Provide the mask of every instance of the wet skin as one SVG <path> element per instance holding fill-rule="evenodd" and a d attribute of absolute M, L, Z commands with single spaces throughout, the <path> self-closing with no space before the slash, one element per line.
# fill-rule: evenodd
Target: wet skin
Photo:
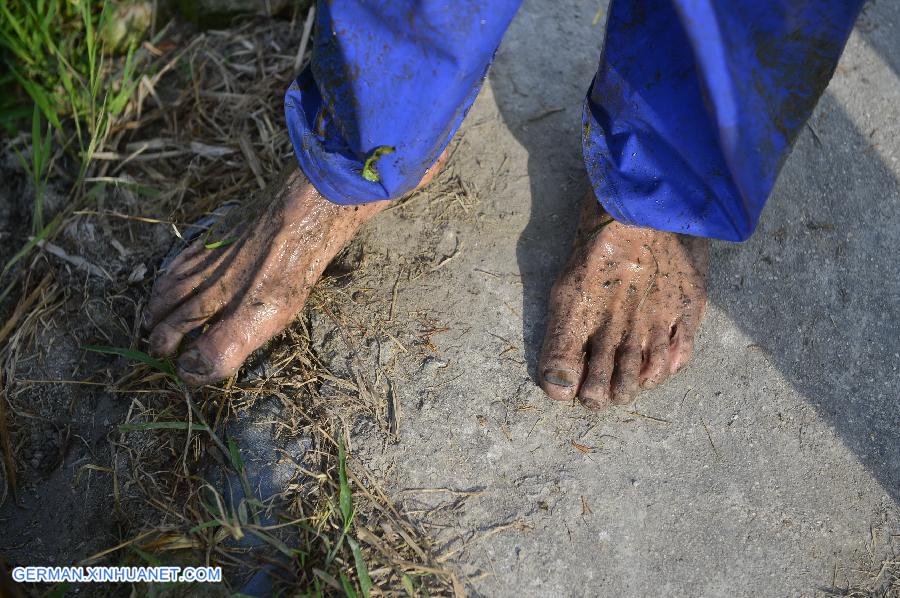
<path fill-rule="evenodd" d="M 176 361 L 179 375 L 190 385 L 208 384 L 232 376 L 251 353 L 289 325 L 303 307 L 311 289 L 329 263 L 365 223 L 390 203 L 378 202 L 352 207 L 339 206 L 323 198 L 296 168 L 271 187 L 276 190 L 227 215 L 212 236 L 198 240 L 180 254 L 157 280 L 144 316 L 144 326 L 149 332 L 150 353 L 156 356 L 180 355 Z M 570 260 L 552 289 L 548 325 L 540 364 L 541 386 L 551 398 L 562 401 L 578 398 L 589 409 L 632 401 L 639 388 L 659 384 L 688 361 L 706 301 L 705 286 L 709 244 L 703 239 L 622 225 L 609 219 L 592 196 L 586 198 Z M 418 186 L 425 186 L 445 162 L 443 155 Z M 215 249 L 206 249 L 207 242 L 223 239 L 235 241 Z M 198 328 L 201 332 L 195 339 L 186 340 L 187 333 Z"/>
<path fill-rule="evenodd" d="M 329 263 L 367 221 L 389 205 L 388 200 L 347 207 L 330 202 L 320 195 L 297 167 L 272 186 L 273 191 L 229 213 L 212 234 L 202 237 L 179 254 L 155 283 L 149 303 L 143 314 L 143 327 L 149 331 L 149 350 L 153 356 L 172 356 L 182 350 L 175 363 L 179 374 L 189 385 L 209 384 L 232 376 L 251 353 L 288 326 L 302 309 L 310 291 Z M 418 187 L 426 185 L 446 160 L 443 155 L 423 178 Z M 214 250 L 206 247 L 210 241 L 235 240 Z M 202 329 L 197 339 L 185 342 L 185 335 L 195 329 Z"/>
<path fill-rule="evenodd" d="M 542 387 L 551 398 L 561 401 L 579 400 L 586 408 L 599 409 L 611 404 L 628 404 L 641 389 L 656 386 L 681 369 L 690 358 L 695 334 L 702 318 L 706 302 L 705 280 L 708 267 L 708 240 L 701 238 L 624 225 L 612 220 L 601 208 L 590 192 L 583 202 L 579 226 L 568 263 L 552 288 L 548 313 L 548 324 L 539 365 Z"/>

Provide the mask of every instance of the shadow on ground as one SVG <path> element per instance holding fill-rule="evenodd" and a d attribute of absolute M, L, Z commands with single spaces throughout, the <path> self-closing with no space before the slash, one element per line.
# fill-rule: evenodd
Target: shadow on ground
<path fill-rule="evenodd" d="M 857 26 L 857 30 L 865 39 L 879 56 L 889 67 L 895 76 L 900 78 L 900 4 L 891 0 L 869 0 L 863 8 Z"/>
<path fill-rule="evenodd" d="M 895 173 L 884 163 L 868 132 L 860 131 L 832 95 L 826 94 L 810 122 L 812 130 L 803 133 L 784 170 L 754 238 L 745 244 L 714 243 L 710 300 L 758 347 L 872 473 L 894 500 L 900 502 L 900 371 L 900 280 L 897 275 L 900 193 Z M 528 152 L 532 203 L 530 219 L 516 246 L 523 287 L 523 330 L 529 374 L 536 380 L 536 363 L 543 337 L 549 288 L 567 255 L 576 220 L 579 198 L 589 189 L 580 157 L 580 105 L 599 57 L 602 26 L 590 27 L 589 20 L 580 30 L 568 32 L 579 51 L 547 52 L 542 29 L 565 26 L 552 17 L 559 10 L 584 11 L 579 2 L 568 0 L 559 6 L 534 2 L 512 25 L 529 31 L 529 36 L 515 35 L 498 55 L 491 73 L 491 85 L 504 122 Z M 900 8 L 882 1 L 868 5 L 860 31 L 868 44 L 897 74 L 900 38 L 890 32 L 900 26 Z M 735 374 L 722 372 L 724 384 Z"/>

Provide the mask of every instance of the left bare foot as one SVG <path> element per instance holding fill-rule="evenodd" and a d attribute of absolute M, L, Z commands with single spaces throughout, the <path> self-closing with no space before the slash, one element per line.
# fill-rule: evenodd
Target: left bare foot
<path fill-rule="evenodd" d="M 633 400 L 639 389 L 658 385 L 685 365 L 691 356 L 694 336 L 701 321 L 706 302 L 705 280 L 708 267 L 708 239 L 624 225 L 612 220 L 601 208 L 591 192 L 584 200 L 579 228 L 569 262 L 554 285 L 550 299 L 548 326 L 539 366 L 542 387 L 551 398 L 562 401 L 578 398 L 587 408 L 598 409 L 610 404 L 627 404 Z"/>

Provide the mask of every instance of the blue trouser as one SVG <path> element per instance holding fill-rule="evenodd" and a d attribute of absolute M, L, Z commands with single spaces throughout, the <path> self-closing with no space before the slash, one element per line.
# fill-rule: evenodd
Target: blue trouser
<path fill-rule="evenodd" d="M 583 109 L 583 153 L 587 172 L 597 198 L 613 217 L 624 223 L 734 241 L 750 237 L 791 146 L 830 79 L 864 0 L 611 0 L 605 46 Z M 287 126 L 301 166 L 315 187 L 329 200 L 345 205 L 396 198 L 413 189 L 453 136 L 478 93 L 493 55 L 521 0 L 330 0 L 318 3 L 316 40 L 311 64 L 285 94 Z"/>

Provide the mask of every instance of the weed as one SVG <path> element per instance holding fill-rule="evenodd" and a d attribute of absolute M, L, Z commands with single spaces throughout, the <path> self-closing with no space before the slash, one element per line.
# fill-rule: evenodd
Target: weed
<path fill-rule="evenodd" d="M 111 0 L 0 0 L 0 49 L 9 74 L 4 77 L 6 83 L 17 83 L 33 104 L 30 162 L 19 156 L 36 190 L 31 225 L 34 238 L 6 263 L 0 273 L 1 278 L 41 240 L 52 237 L 60 221 L 56 219 L 44 224 L 44 198 L 51 165 L 51 143 L 55 133 L 57 145 L 79 164 L 77 176 L 69 191 L 71 201 L 64 211 L 71 211 L 84 195 L 84 183 L 94 157 L 107 140 L 111 125 L 124 111 L 138 84 L 134 47 L 129 48 L 119 68 L 107 55 L 104 41 L 98 34 L 112 18 Z M 0 121 L 10 132 L 23 114 L 21 95 L 14 86 L 4 85 L 6 91 L 0 103 Z M 45 131 L 41 117 L 49 124 Z"/>
<path fill-rule="evenodd" d="M 32 145 L 30 162 L 16 149 L 16 154 L 21 164 L 31 179 L 35 192 L 34 207 L 32 225 L 34 233 L 38 233 L 44 226 L 43 219 L 43 210 L 44 196 L 49 172 L 52 132 L 48 125 L 46 133 L 43 132 L 41 113 L 37 105 L 33 108 L 32 125 Z"/>
<path fill-rule="evenodd" d="M 250 197 L 259 187 L 247 155 L 256 156 L 263 180 L 276 180 L 293 152 L 283 122 L 283 91 L 293 78 L 299 30 L 284 22 L 248 22 L 228 30 L 185 37 L 169 33 L 131 55 L 131 82 L 145 71 L 140 93 L 103 127 L 91 129 L 98 112 L 67 107 L 92 83 L 89 75 L 73 75 L 72 95 L 56 74 L 29 78 L 55 94 L 59 129 L 38 106 L 41 134 L 52 138 L 47 168 L 54 190 L 61 180 L 71 185 L 68 208 L 44 216 L 43 226 L 2 271 L 3 284 L 15 275 L 20 296 L 9 321 L 0 330 L 0 373 L 14 439 L 25 433 L 36 419 L 17 417 L 25 404 L 50 419 L 62 411 L 62 396 L 79 418 L 90 409 L 87 402 L 99 388 L 112 400 L 107 450 L 77 470 L 85 492 L 107 497 L 85 505 L 108 505 L 116 526 L 89 540 L 95 551 L 83 564 L 115 564 L 136 555 L 145 561 L 223 565 L 229 589 L 240 587 L 245 576 L 267 569 L 275 587 L 289 595 L 463 595 L 459 579 L 435 559 L 435 547 L 425 533 L 381 491 L 373 474 L 350 453 L 347 419 L 361 415 L 378 419 L 384 411 L 363 382 L 340 378 L 318 359 L 309 329 L 302 322 L 286 332 L 285 341 L 273 343 L 272 369 L 264 379 L 232 379 L 217 387 L 189 390 L 181 384 L 171 363 L 128 348 L 142 347 L 138 323 L 150 280 L 131 281 L 133 267 L 156 264 L 166 247 L 157 227 L 180 226 L 223 202 Z M 111 280 L 79 276 L 67 261 L 26 259 L 29 250 L 69 224 L 100 224 L 124 244 L 123 268 Z M 85 355 L 73 375 L 86 380 L 33 380 L 34 352 L 57 330 L 70 346 L 121 358 L 116 366 L 96 368 L 99 358 Z M 225 433 L 264 402 L 278 407 L 272 439 L 302 447 L 264 461 L 246 451 L 240 436 Z M 114 61 L 97 46 L 93 68 L 85 57 L 81 68 L 102 73 L 97 98 L 118 90 L 128 55 Z M 292 477 L 280 493 L 260 501 L 261 488 L 248 486 L 246 474 L 282 464 Z M 67 248 L 88 260 L 103 260 L 102 250 L 66 237 Z M 71 11 L 70 29 L 86 53 L 84 13 Z M 104 134 L 86 171 L 81 168 L 90 130 Z M 13 493 L 18 444 L 2 448 Z M 233 239 L 212 236 L 203 241 L 224 249 Z M 15 142 L 34 168 L 24 144 L 33 135 L 22 134 Z M 94 1 L 94 31 L 102 19 L 102 5 Z M 0 50 L 24 72 L 25 66 L 4 46 Z M 241 483 L 224 494 L 222 476 Z M 103 197 L 103 209 L 76 207 Z M 34 116 L 34 104 L 17 117 Z M 15 0 L 0 0 L 11 11 Z"/>

